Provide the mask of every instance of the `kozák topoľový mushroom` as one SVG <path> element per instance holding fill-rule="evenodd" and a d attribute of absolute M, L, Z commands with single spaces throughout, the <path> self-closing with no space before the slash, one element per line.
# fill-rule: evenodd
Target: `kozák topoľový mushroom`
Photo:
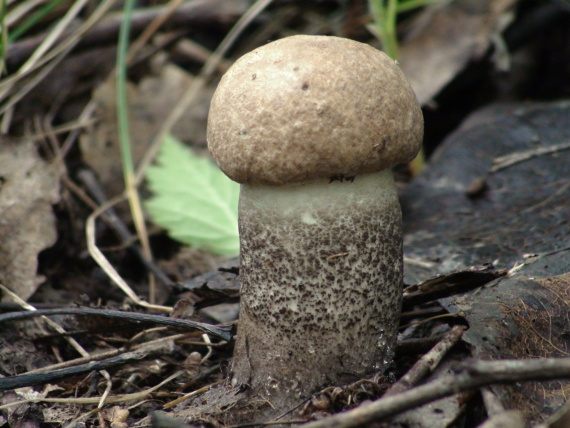
<path fill-rule="evenodd" d="M 232 179 L 240 183 L 239 226 L 241 249 L 241 294 L 240 315 L 232 371 L 232 385 L 246 387 L 270 400 L 275 405 L 291 405 L 323 385 L 348 383 L 371 371 L 380 369 L 391 359 L 398 326 L 402 291 L 402 247 L 401 212 L 390 167 L 410 161 L 420 149 L 423 135 L 423 116 L 413 91 L 397 64 L 383 53 L 367 45 L 347 39 L 322 36 L 295 36 L 272 42 L 241 57 L 223 77 L 213 97 L 208 120 L 208 146 L 219 167 Z"/>

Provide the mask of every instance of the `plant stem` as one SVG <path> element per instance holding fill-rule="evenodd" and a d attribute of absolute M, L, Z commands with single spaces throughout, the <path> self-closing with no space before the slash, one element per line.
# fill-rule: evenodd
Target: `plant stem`
<path fill-rule="evenodd" d="M 6 20 L 7 12 L 7 0 L 1 0 L 0 5 L 0 24 L 1 28 L 0 41 L 0 76 L 4 73 L 6 66 L 5 62 L 7 53 L 8 35 L 7 24 Z"/>
<path fill-rule="evenodd" d="M 373 18 L 384 52 L 392 58 L 397 60 L 398 52 L 398 47 L 396 33 L 396 20 L 398 1 L 396 0 L 388 0 L 386 5 L 384 0 L 369 0 L 369 8 L 372 14 Z"/>
<path fill-rule="evenodd" d="M 135 175 L 131 149 L 130 134 L 128 115 L 127 91 L 126 87 L 127 75 L 127 55 L 132 14 L 134 8 L 135 0 L 126 0 L 124 6 L 124 18 L 120 28 L 116 72 L 117 80 L 116 85 L 117 95 L 117 113 L 121 158 L 127 196 L 131 212 L 136 229 L 143 248 L 144 255 L 150 260 L 151 256 L 150 247 L 140 200 L 136 185 Z M 149 301 L 154 304 L 154 289 L 152 281 L 151 283 Z"/>
<path fill-rule="evenodd" d="M 57 6 L 65 0 L 52 0 L 47 4 L 42 7 L 28 18 L 20 25 L 16 28 L 9 34 L 8 41 L 12 42 L 16 40 L 26 32 L 30 29 Z"/>

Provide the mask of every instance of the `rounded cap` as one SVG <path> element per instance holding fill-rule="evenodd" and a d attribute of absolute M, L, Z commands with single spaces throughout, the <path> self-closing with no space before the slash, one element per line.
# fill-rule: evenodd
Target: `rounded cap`
<path fill-rule="evenodd" d="M 213 97 L 209 111 L 207 136 L 209 150 L 224 173 L 238 183 L 276 185 L 298 183 L 341 175 L 348 176 L 376 172 L 411 160 L 420 149 L 423 136 L 423 116 L 412 89 L 396 63 L 386 55 L 368 45 L 347 39 L 324 36 L 293 36 L 270 43 L 243 56 L 224 75 Z"/>

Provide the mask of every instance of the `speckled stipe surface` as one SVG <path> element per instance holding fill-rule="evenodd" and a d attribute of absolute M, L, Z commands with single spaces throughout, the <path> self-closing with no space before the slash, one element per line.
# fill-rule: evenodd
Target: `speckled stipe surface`
<path fill-rule="evenodd" d="M 378 369 L 389 359 L 395 339 L 401 303 L 402 265 L 401 214 L 391 171 L 358 176 L 352 182 L 321 180 L 308 185 L 275 187 L 242 185 L 240 200 L 240 231 L 242 251 L 240 320 L 232 370 L 234 386 L 249 385 L 252 391 L 282 404 L 291 403 L 325 385 L 351 382 L 370 371 Z"/>

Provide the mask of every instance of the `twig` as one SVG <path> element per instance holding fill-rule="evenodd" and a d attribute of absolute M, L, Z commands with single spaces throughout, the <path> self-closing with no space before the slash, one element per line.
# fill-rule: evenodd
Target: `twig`
<path fill-rule="evenodd" d="M 525 428 L 526 424 L 522 412 L 518 410 L 506 410 L 500 400 L 489 386 L 481 388 L 481 393 L 488 418 L 479 428 Z"/>
<path fill-rule="evenodd" d="M 498 157 L 494 159 L 492 168 L 490 169 L 490 173 L 495 173 L 501 170 L 533 158 L 566 150 L 570 150 L 570 143 L 563 143 L 565 144 L 554 145 L 523 151 L 513 153 L 503 156 Z"/>
<path fill-rule="evenodd" d="M 141 349 L 136 351 L 125 353 L 119 356 L 110 358 L 100 361 L 93 361 L 89 363 L 67 368 L 44 373 L 37 373 L 25 374 L 2 378 L 0 378 L 0 391 L 55 382 L 62 379 L 79 374 L 88 373 L 95 370 L 104 370 L 128 363 L 134 360 L 139 360 L 146 357 L 152 353 L 163 353 L 168 344 L 160 344 L 150 349 Z M 97 398 L 96 404 L 100 404 L 100 398 Z"/>
<path fill-rule="evenodd" d="M 479 428 L 526 428 L 526 423 L 521 411 L 515 410 L 509 410 L 495 415 L 491 417 L 481 425 L 479 425 Z"/>
<path fill-rule="evenodd" d="M 245 423 L 234 425 L 229 426 L 226 428 L 244 428 L 261 427 L 277 425 L 297 424 L 301 424 L 306 421 L 302 419 L 292 419 L 290 420 L 279 420 L 271 421 L 263 423 Z"/>
<path fill-rule="evenodd" d="M 178 377 L 184 373 L 182 370 L 175 373 L 160 383 L 146 390 L 134 393 L 107 397 L 106 404 L 134 401 L 144 398 L 167 383 Z M 99 397 L 85 397 L 83 398 L 39 398 L 19 401 L 0 406 L 0 410 L 22 404 L 29 403 L 45 402 L 54 403 L 85 404 L 98 404 L 100 399 Z"/>
<path fill-rule="evenodd" d="M 148 268 L 162 284 L 168 286 L 174 286 L 173 282 L 168 277 L 153 261 L 148 259 L 143 253 L 141 248 L 137 245 L 133 243 L 134 237 L 129 230 L 116 213 L 111 206 L 104 214 L 103 219 L 114 231 L 120 238 L 123 243 L 128 243 L 130 248 L 141 262 Z M 93 198 L 101 205 L 107 202 L 104 192 L 97 180 L 94 173 L 86 168 L 77 173 L 77 177 L 88 189 Z"/>
<path fill-rule="evenodd" d="M 447 297 L 481 287 L 496 279 L 505 275 L 505 270 L 497 270 L 491 265 L 477 265 L 433 277 L 414 285 L 405 288 L 403 298 L 403 310 L 409 310 L 415 306 L 421 304 L 439 299 L 443 297 Z"/>
<path fill-rule="evenodd" d="M 437 263 L 418 258 L 415 258 L 404 256 L 403 261 L 404 259 L 404 263 L 415 266 L 417 266 L 428 269 L 431 269 L 437 266 Z"/>
<path fill-rule="evenodd" d="M 91 361 L 98 361 L 117 356 L 128 351 L 124 348 L 120 348 L 94 354 L 87 358 L 83 357 L 58 363 L 32 370 L 29 370 L 26 374 L 47 372 L 55 370 L 74 366 L 87 363 Z M 133 351 L 148 347 L 151 347 L 163 342 L 174 341 L 186 338 L 192 334 L 190 333 L 183 333 L 169 336 L 130 346 L 128 350 Z M 186 342 L 186 344 L 201 346 L 220 346 L 226 344 L 226 342 L 222 342 L 210 345 L 203 342 L 193 342 Z"/>
<path fill-rule="evenodd" d="M 401 412 L 456 393 L 471 390 L 486 385 L 527 381 L 534 381 L 570 378 L 570 358 L 550 358 L 548 359 L 487 361 L 472 360 L 460 365 L 455 374 L 445 376 L 426 384 L 393 396 L 382 398 L 369 404 L 364 404 L 357 408 L 322 420 L 303 425 L 304 428 L 347 428 L 390 417 Z"/>
<path fill-rule="evenodd" d="M 66 336 L 67 332 L 60 325 L 43 315 L 43 311 L 39 311 L 33 306 L 24 301 L 7 287 L 0 283 L 0 290 L 10 297 L 23 308 L 27 312 L 12 312 L 21 314 L 23 318 L 27 318 L 42 317 L 43 321 L 57 332 Z M 67 338 L 68 343 L 83 357 L 87 359 L 90 355 L 74 338 Z"/>
<path fill-rule="evenodd" d="M 395 395 L 409 389 L 411 387 L 416 385 L 426 376 L 435 369 L 447 353 L 461 338 L 465 330 L 464 326 L 455 326 L 443 336 L 440 342 L 436 344 L 433 348 L 418 360 L 411 369 L 387 390 L 383 398 Z"/>
<path fill-rule="evenodd" d="M 225 382 L 224 378 L 223 380 L 218 381 L 191 392 L 168 403 L 163 406 L 164 409 L 168 409 L 182 402 L 201 394 L 207 391 L 213 387 Z"/>
<path fill-rule="evenodd" d="M 426 308 L 416 309 L 402 312 L 400 316 L 400 324 L 404 324 L 409 322 L 415 319 L 422 318 L 426 318 L 434 316 L 441 315 L 447 313 L 445 309 L 440 306 L 432 306 Z"/>
<path fill-rule="evenodd" d="M 0 323 L 3 322 L 52 315 L 93 315 L 107 318 L 116 319 L 132 322 L 142 322 L 166 325 L 181 328 L 193 328 L 213 335 L 225 341 L 230 341 L 232 337 L 231 329 L 224 326 L 217 326 L 185 319 L 173 318 L 148 314 L 88 308 L 61 308 L 57 309 L 53 309 L 17 312 L 0 315 Z"/>
<path fill-rule="evenodd" d="M 130 298 L 137 304 L 147 308 L 166 312 L 170 312 L 173 308 L 165 306 L 151 304 L 139 298 L 132 289 L 120 275 L 99 249 L 96 244 L 95 233 L 95 221 L 97 217 L 101 215 L 115 204 L 124 199 L 121 197 L 116 197 L 95 210 L 88 218 L 86 222 L 86 234 L 88 251 L 91 256 L 117 286 Z"/>
<path fill-rule="evenodd" d="M 481 390 L 481 394 L 486 411 L 487 415 L 490 417 L 502 413 L 506 410 L 500 400 L 490 387 L 482 387 Z"/>
<path fill-rule="evenodd" d="M 0 284 L 0 288 L 11 297 L 27 311 L 22 313 L 29 316 L 41 316 L 44 321 L 58 332 L 62 334 L 68 333 L 58 324 L 43 315 L 39 315 L 40 312 L 34 307 L 23 301 L 14 293 L 2 284 Z M 112 385 L 111 378 L 108 372 L 103 368 L 98 370 L 107 381 L 107 388 L 99 403 L 99 407 L 102 407 L 106 398 L 110 392 Z M 71 346 L 84 358 L 90 358 L 89 354 L 74 338 L 68 337 L 66 339 Z M 28 376 L 43 376 L 41 375 L 34 375 L 32 374 Z"/>
<path fill-rule="evenodd" d="M 400 356 L 418 355 L 426 353 L 442 339 L 443 335 L 436 335 L 436 336 L 414 339 L 406 339 L 398 342 L 395 349 L 396 353 L 396 360 Z"/>

